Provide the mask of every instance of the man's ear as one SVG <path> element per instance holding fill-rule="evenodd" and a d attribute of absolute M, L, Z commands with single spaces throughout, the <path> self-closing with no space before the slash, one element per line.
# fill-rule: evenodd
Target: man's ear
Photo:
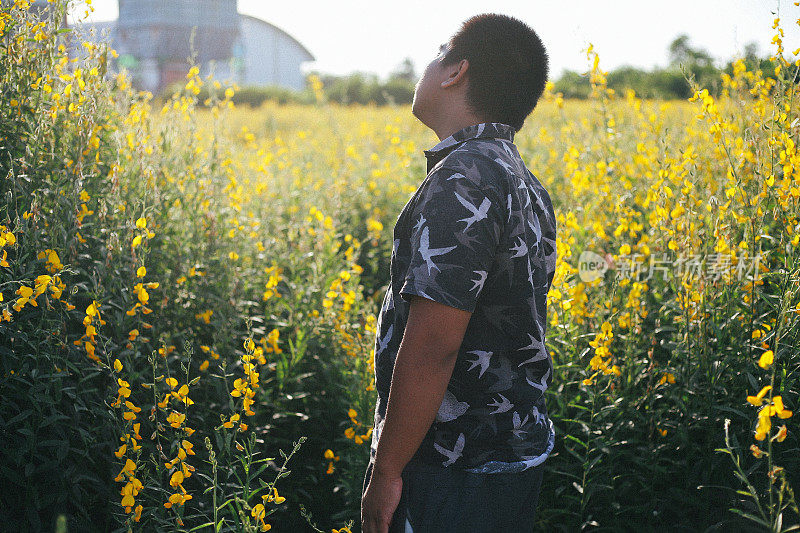
<path fill-rule="evenodd" d="M 460 83 L 462 79 L 464 79 L 466 73 L 469 67 L 469 63 L 467 59 L 463 59 L 456 64 L 446 67 L 448 70 L 448 78 L 440 84 L 443 89 Z"/>

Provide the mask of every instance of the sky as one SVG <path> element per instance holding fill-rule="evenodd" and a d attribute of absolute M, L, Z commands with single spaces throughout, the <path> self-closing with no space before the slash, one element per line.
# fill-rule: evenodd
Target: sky
<path fill-rule="evenodd" d="M 490 12 L 507 14 L 526 22 L 542 39 L 550 59 L 550 79 L 556 79 L 566 70 L 584 72 L 589 68 L 584 51 L 591 42 L 600 57 L 600 68 L 607 71 L 625 65 L 648 69 L 668 64 L 668 45 L 681 33 L 689 34 L 691 47 L 704 49 L 721 65 L 744 51 L 745 45 L 755 41 L 761 56 L 774 52 L 772 23 L 779 8 L 785 34 L 784 46 L 788 56 L 800 46 L 800 9 L 790 0 L 549 0 L 493 0 L 488 8 L 486 0 L 406 0 L 400 3 L 375 0 L 306 0 L 302 2 L 266 0 L 238 0 L 238 12 L 261 18 L 281 28 L 303 44 L 316 59 L 300 67 L 303 72 L 315 71 L 339 75 L 355 72 L 375 73 L 383 80 L 408 57 L 413 63 L 418 76 L 438 51 L 438 47 L 457 31 L 463 21 L 476 14 Z M 93 21 L 114 20 L 117 16 L 117 0 L 92 0 L 94 11 L 88 18 Z M 81 19 L 86 8 L 82 2 L 76 2 L 73 13 Z"/>

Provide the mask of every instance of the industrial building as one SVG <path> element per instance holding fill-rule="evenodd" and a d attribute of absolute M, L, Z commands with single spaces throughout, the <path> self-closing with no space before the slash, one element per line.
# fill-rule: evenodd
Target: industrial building
<path fill-rule="evenodd" d="M 118 0 L 119 14 L 117 21 L 78 24 L 73 28 L 76 51 L 83 40 L 101 41 L 106 39 L 119 55 L 115 62 L 117 70 L 124 68 L 129 71 L 137 88 L 155 93 L 163 89 L 173 82 L 183 80 L 191 64 L 197 64 L 203 77 L 212 71 L 215 79 L 233 81 L 243 86 L 275 85 L 297 90 L 305 88 L 305 77 L 301 70 L 301 64 L 314 60 L 314 56 L 299 42 L 283 30 L 261 19 L 238 13 L 236 0 Z"/>

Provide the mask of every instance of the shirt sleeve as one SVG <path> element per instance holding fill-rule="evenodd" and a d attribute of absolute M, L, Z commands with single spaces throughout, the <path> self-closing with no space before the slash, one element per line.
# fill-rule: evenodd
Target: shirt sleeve
<path fill-rule="evenodd" d="M 505 227 L 506 211 L 500 200 L 501 193 L 475 173 L 468 177 L 453 169 L 442 167 L 425 179 L 416 202 L 409 216 L 411 251 L 410 263 L 399 294 L 406 300 L 413 294 L 456 308 L 473 312 L 490 270 Z"/>

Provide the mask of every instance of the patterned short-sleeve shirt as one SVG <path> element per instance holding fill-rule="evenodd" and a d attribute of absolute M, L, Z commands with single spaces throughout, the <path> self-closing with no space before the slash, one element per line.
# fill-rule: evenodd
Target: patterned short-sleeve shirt
<path fill-rule="evenodd" d="M 544 392 L 553 378 L 553 364 L 545 345 L 546 299 L 556 268 L 556 221 L 550 197 L 539 181 L 526 167 L 513 141 L 515 128 L 501 123 L 480 123 L 460 130 L 425 152 L 428 164 L 428 175 L 400 212 L 393 231 L 390 280 L 378 317 L 374 353 L 377 398 L 369 461 L 374 459 L 384 421 L 395 359 L 404 333 L 412 294 L 472 312 L 442 404 L 412 461 L 487 473 L 520 471 L 542 463 L 553 449 L 555 432 L 546 408 Z"/>

